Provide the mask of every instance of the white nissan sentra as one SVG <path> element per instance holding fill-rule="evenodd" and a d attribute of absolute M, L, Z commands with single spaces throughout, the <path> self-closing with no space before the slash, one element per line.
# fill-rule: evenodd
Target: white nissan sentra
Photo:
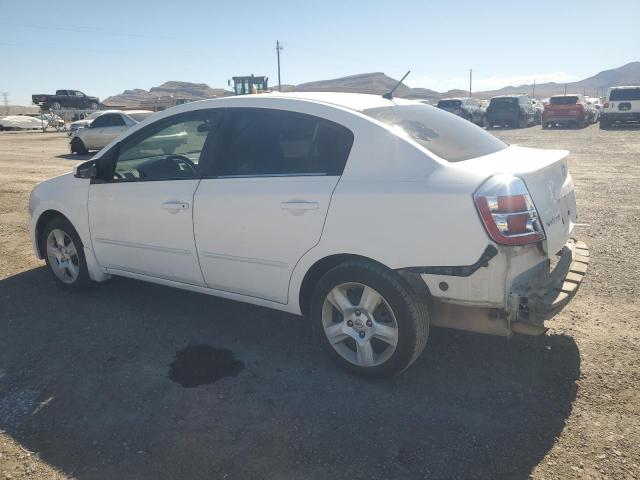
<path fill-rule="evenodd" d="M 55 279 L 64 287 L 78 289 L 117 275 L 181 288 L 304 315 L 309 318 L 330 355 L 345 369 L 369 377 L 396 374 L 410 366 L 425 347 L 430 324 L 498 335 L 545 333 L 548 321 L 574 296 L 585 274 L 589 256 L 586 245 L 572 238 L 576 212 L 574 189 L 564 150 L 544 150 L 507 145 L 484 130 L 452 114 L 418 102 L 369 95 L 334 93 L 259 94 L 195 102 L 169 109 L 139 123 L 69 174 L 45 181 L 35 188 L 30 198 L 31 234 L 37 257 L 44 258 Z"/>

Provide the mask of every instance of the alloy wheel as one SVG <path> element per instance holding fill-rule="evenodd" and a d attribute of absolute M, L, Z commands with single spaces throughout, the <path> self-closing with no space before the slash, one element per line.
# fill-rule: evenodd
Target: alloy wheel
<path fill-rule="evenodd" d="M 80 273 L 80 261 L 78 255 L 77 249 L 72 239 L 67 233 L 60 229 L 54 229 L 49 232 L 46 241 L 46 249 L 47 255 L 51 269 L 58 279 L 67 284 L 71 284 L 76 281 Z"/>
<path fill-rule="evenodd" d="M 369 286 L 359 283 L 345 283 L 334 287 L 327 295 L 323 304 L 322 313 L 322 322 L 325 334 L 332 348 L 343 358 L 354 365 L 361 367 L 373 367 L 384 363 L 392 356 L 396 349 L 399 335 L 398 325 L 394 312 L 382 295 Z"/>

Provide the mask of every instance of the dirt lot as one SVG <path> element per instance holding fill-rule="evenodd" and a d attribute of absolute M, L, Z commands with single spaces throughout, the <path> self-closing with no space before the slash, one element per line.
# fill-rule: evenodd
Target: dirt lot
<path fill-rule="evenodd" d="M 638 299 L 640 280 L 640 130 L 601 131 L 592 126 L 583 130 L 542 131 L 539 127 L 494 132 L 506 141 L 530 146 L 567 148 L 572 151 L 570 163 L 578 193 L 580 223 L 575 234 L 589 244 L 592 257 L 589 274 L 576 299 L 560 314 L 545 337 L 507 339 L 434 329 L 424 355 L 406 374 L 394 379 L 369 383 L 343 374 L 319 351 L 304 320 L 274 311 L 129 280 L 114 280 L 84 294 L 70 294 L 57 287 L 32 252 L 26 229 L 28 193 L 38 181 L 70 170 L 76 160 L 69 157 L 64 135 L 31 133 L 0 135 L 0 478 L 157 479 L 194 478 L 293 478 L 316 479 L 341 478 L 388 479 L 411 478 L 640 478 L 640 303 Z M 203 386 L 185 389 L 168 377 L 176 351 L 196 342 L 229 349 L 246 366 L 237 374 Z"/>

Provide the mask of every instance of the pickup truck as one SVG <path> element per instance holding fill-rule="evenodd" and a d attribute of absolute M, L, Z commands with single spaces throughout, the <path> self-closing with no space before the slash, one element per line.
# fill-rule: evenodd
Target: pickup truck
<path fill-rule="evenodd" d="M 96 97 L 86 96 L 83 92 L 75 90 L 57 90 L 55 95 L 47 94 L 36 94 L 32 95 L 32 100 L 33 104 L 40 105 L 43 110 L 59 110 L 63 108 L 90 109 L 98 109 L 99 105 L 99 99 Z"/>

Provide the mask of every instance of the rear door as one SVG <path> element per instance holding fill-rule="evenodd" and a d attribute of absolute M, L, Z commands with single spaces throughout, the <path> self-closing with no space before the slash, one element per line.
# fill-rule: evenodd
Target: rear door
<path fill-rule="evenodd" d="M 289 279 L 298 260 L 319 241 L 332 194 L 344 167 L 353 141 L 353 134 L 344 127 L 317 117 L 280 110 L 241 108 L 228 109 L 213 157 L 212 168 L 199 185 L 194 202 L 194 230 L 200 263 L 206 284 L 211 288 L 260 298 L 282 303 L 287 303 Z"/>

